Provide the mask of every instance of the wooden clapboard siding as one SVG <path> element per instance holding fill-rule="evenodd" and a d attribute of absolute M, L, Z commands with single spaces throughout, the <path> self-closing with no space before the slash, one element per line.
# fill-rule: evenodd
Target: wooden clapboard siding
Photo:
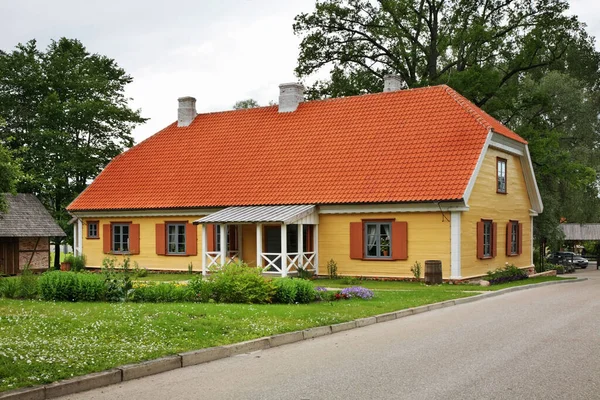
<path fill-rule="evenodd" d="M 327 271 L 327 262 L 333 258 L 338 264 L 338 274 L 358 276 L 376 276 L 413 277 L 410 269 L 416 260 L 423 265 L 425 260 L 433 259 L 442 261 L 444 278 L 450 277 L 450 225 L 449 220 L 450 214 L 446 213 L 447 219 L 443 219 L 442 213 L 380 213 L 358 214 L 321 214 L 319 226 L 319 266 L 320 274 L 325 275 Z M 383 261 L 359 260 L 350 258 L 350 222 L 360 222 L 364 219 L 384 219 L 400 221 L 406 221 L 408 225 L 408 260 Z"/>
<path fill-rule="evenodd" d="M 514 264 L 519 267 L 529 266 L 531 258 L 531 225 L 529 213 L 531 206 L 527 192 L 521 164 L 519 157 L 494 149 L 489 148 L 485 157 L 468 203 L 470 210 L 462 214 L 461 225 L 461 275 L 465 277 L 485 274 L 489 270 L 504 266 L 506 262 Z M 496 243 L 498 251 L 496 257 L 482 260 L 477 258 L 477 223 L 482 219 L 492 219 L 498 225 Z M 509 220 L 517 220 L 523 224 L 522 235 L 522 254 L 515 256 L 506 256 L 506 225 Z M 496 190 L 496 161 L 499 157 L 507 160 L 507 194 L 499 194 Z"/>

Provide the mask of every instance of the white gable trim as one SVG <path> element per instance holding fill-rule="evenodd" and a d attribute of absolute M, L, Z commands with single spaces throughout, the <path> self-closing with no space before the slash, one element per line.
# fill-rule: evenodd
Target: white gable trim
<path fill-rule="evenodd" d="M 473 189 L 480 170 L 485 158 L 486 153 L 492 139 L 493 134 L 490 128 L 486 140 L 484 144 L 475 168 L 472 174 L 466 189 L 463 195 L 464 202 L 468 205 L 468 202 Z"/>
<path fill-rule="evenodd" d="M 523 174 L 528 194 L 532 207 L 532 211 L 538 214 L 543 212 L 543 204 L 534 173 L 528 146 L 499 134 L 490 130 L 479 159 L 475 169 L 472 175 L 464 195 L 465 202 L 467 205 L 482 164 L 489 147 L 497 149 L 512 155 L 518 156 L 521 162 Z"/>

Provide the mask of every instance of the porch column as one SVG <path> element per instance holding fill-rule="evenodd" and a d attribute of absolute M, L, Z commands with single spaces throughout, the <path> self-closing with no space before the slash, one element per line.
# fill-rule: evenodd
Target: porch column
<path fill-rule="evenodd" d="M 256 247 L 257 263 L 257 267 L 262 267 L 262 245 L 263 241 L 262 236 L 262 224 L 256 224 Z"/>
<path fill-rule="evenodd" d="M 318 229 L 319 225 L 314 223 L 313 228 L 313 244 L 314 258 L 314 262 L 315 274 L 318 275 L 319 273 L 319 265 L 318 260 L 319 262 L 318 243 Z"/>
<path fill-rule="evenodd" d="M 462 212 L 455 211 L 451 211 L 451 222 L 450 220 L 451 228 L 451 270 L 450 279 L 461 279 L 461 218 Z"/>
<path fill-rule="evenodd" d="M 239 224 L 237 226 L 237 241 L 238 255 L 238 259 L 240 263 L 242 260 L 242 230 L 243 225 Z"/>
<path fill-rule="evenodd" d="M 282 277 L 286 277 L 287 275 L 287 226 L 284 222 L 281 226 L 281 261 Z"/>
<path fill-rule="evenodd" d="M 303 256 L 304 258 L 303 245 L 303 239 L 304 233 L 303 228 L 303 224 L 298 224 L 298 235 L 297 239 L 298 247 L 298 261 L 297 265 L 302 268 L 304 268 L 304 264 L 303 266 L 304 261 Z"/>
<path fill-rule="evenodd" d="M 77 223 L 77 229 L 78 233 L 77 238 L 77 249 L 74 249 L 74 251 L 75 255 L 80 256 L 82 255 L 82 249 L 83 233 L 83 229 L 82 220 L 78 218 Z M 98 229 L 100 229 L 100 226 L 98 226 Z"/>
<path fill-rule="evenodd" d="M 208 247 L 207 227 L 206 224 L 202 224 L 202 245 L 201 249 L 202 265 L 202 276 L 206 276 L 207 272 L 206 265 L 206 250 Z"/>
<path fill-rule="evenodd" d="M 225 265 L 226 258 L 227 240 L 227 225 L 225 224 L 221 224 L 219 225 L 220 233 L 220 260 L 221 266 Z"/>

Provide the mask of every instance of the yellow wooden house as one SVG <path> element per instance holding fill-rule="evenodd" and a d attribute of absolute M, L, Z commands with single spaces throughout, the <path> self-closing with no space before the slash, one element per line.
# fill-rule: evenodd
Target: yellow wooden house
<path fill-rule="evenodd" d="M 509 263 L 524 268 L 532 265 L 533 218 L 543 210 L 526 141 L 445 85 L 401 91 L 398 77 L 386 76 L 384 93 L 303 102 L 303 86 L 295 83 L 280 85 L 279 105 L 197 115 L 194 97 L 179 98 L 178 121 L 115 158 L 67 209 L 75 218 L 75 251 L 86 255 L 89 267 L 100 267 L 105 257 L 126 257 L 151 270 L 193 270 L 205 273 L 233 259 L 261 267 L 267 275 L 288 276 L 302 267 L 324 276 L 329 259 L 336 261 L 339 275 L 374 277 L 412 277 L 411 267 L 416 261 L 441 260 L 445 279 L 468 279 Z"/>

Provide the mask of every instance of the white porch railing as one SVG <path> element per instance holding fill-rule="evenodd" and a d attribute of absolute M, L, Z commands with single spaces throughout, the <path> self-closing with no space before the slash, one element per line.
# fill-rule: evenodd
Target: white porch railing
<path fill-rule="evenodd" d="M 221 253 L 219 252 L 206 252 L 207 261 L 207 268 L 209 269 L 213 267 L 220 267 L 222 263 L 221 262 Z"/>
<path fill-rule="evenodd" d="M 306 253 L 289 253 L 286 255 L 287 259 L 287 263 L 286 274 L 290 272 L 296 272 L 300 267 L 310 271 L 315 271 L 315 261 L 316 253 L 312 252 L 308 252 Z M 263 272 L 276 272 L 282 274 L 283 270 L 281 264 L 284 255 L 280 253 L 262 253 L 261 255 L 266 264 L 263 267 Z"/>
<path fill-rule="evenodd" d="M 282 273 L 281 263 L 282 257 L 282 253 L 262 253 L 261 255 L 263 260 L 267 263 L 263 267 L 263 272 L 277 272 Z"/>

